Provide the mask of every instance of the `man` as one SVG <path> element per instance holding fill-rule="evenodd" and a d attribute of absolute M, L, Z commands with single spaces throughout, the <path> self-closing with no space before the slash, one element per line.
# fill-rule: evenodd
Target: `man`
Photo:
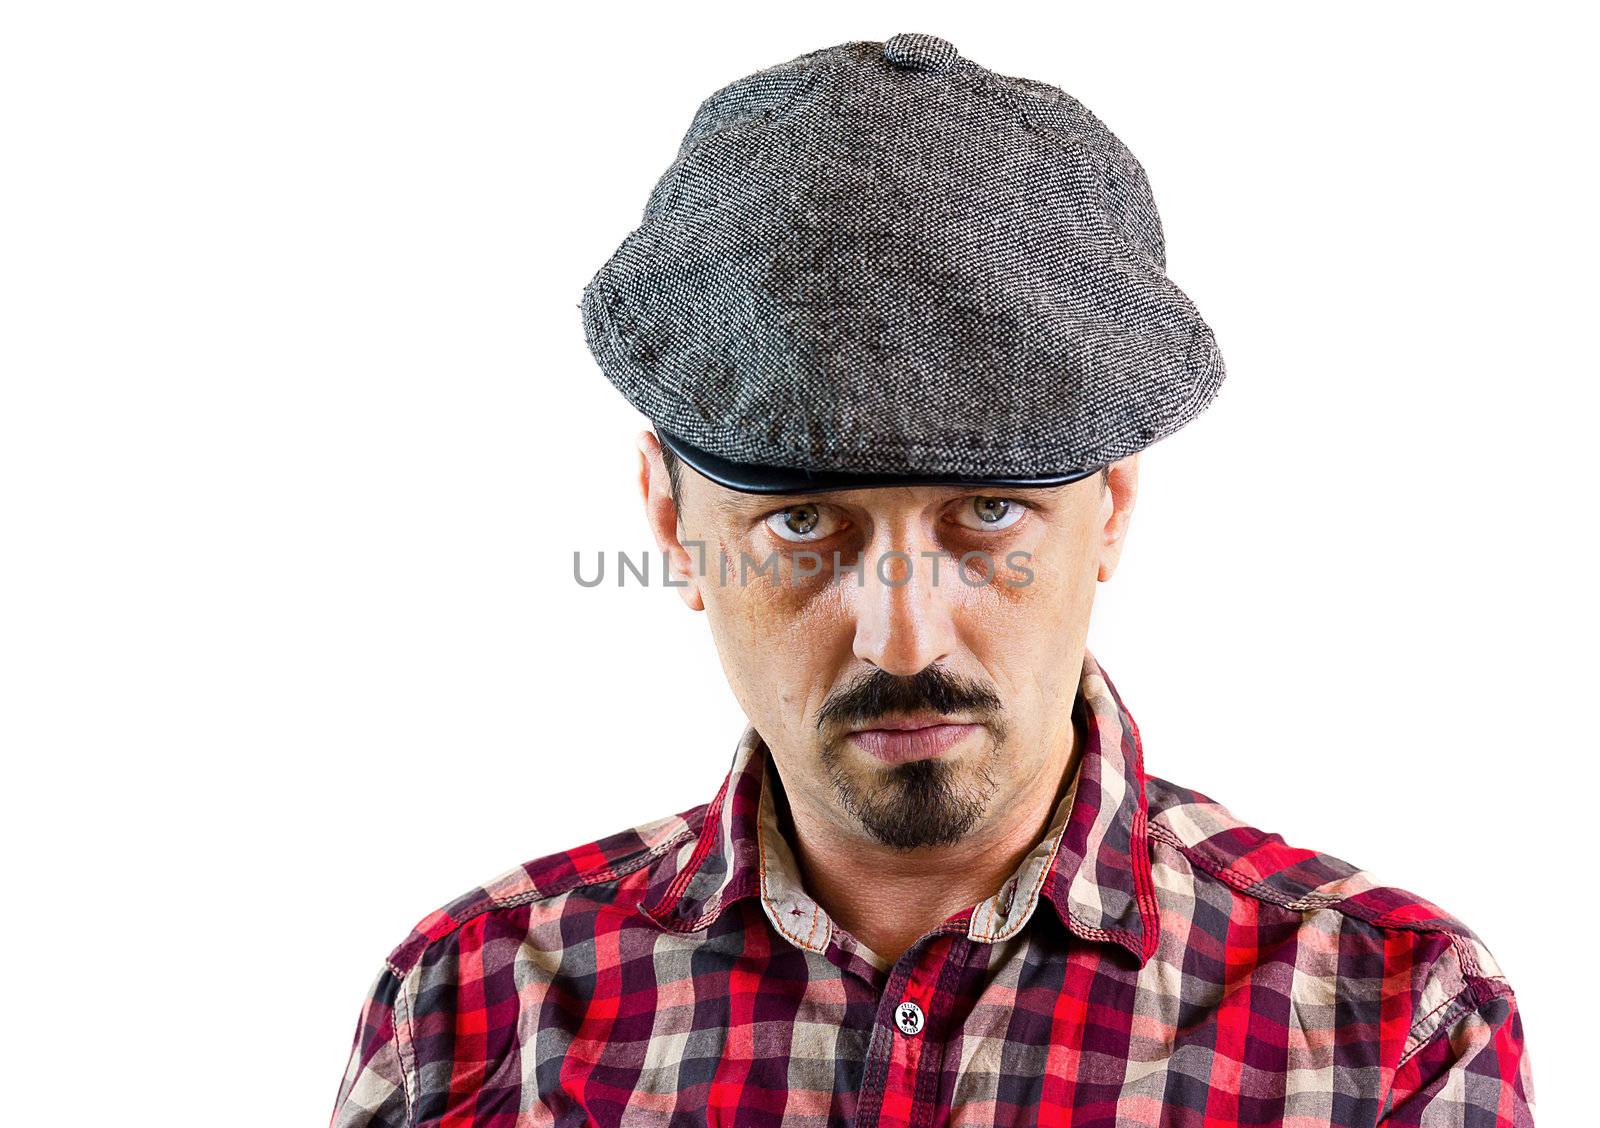
<path fill-rule="evenodd" d="M 1088 110 L 1055 88 L 986 71 L 934 36 L 908 34 L 817 51 L 737 81 L 704 101 L 643 219 L 583 293 L 588 343 L 606 375 L 655 425 L 640 437 L 640 486 L 649 523 L 687 606 L 705 612 L 733 691 L 751 722 L 708 803 L 524 865 L 427 917 L 390 957 L 367 1000 L 333 1121 L 338 1125 L 1362 1125 L 1529 1125 L 1533 1090 L 1515 997 L 1484 944 L 1459 920 L 1345 862 L 1246 825 L 1204 794 L 1147 774 L 1135 719 L 1085 644 L 1094 590 L 1115 571 L 1136 499 L 1139 453 L 1209 405 L 1224 374 L 1213 334 L 1166 275 L 1162 229 L 1140 164 Z"/>

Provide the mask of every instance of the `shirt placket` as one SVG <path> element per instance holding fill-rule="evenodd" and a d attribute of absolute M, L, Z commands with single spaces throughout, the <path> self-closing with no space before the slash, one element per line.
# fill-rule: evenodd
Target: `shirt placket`
<path fill-rule="evenodd" d="M 938 1100 L 945 1048 L 948 1044 L 957 983 L 974 943 L 965 936 L 967 919 L 964 914 L 918 940 L 893 966 L 881 993 L 854 1123 L 862 1128 L 926 1128 L 939 1122 Z"/>

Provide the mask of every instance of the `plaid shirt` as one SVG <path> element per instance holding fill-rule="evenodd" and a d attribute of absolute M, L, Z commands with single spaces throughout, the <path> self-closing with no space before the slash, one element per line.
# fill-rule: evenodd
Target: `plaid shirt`
<path fill-rule="evenodd" d="M 1145 774 L 1137 726 L 1091 655 L 1073 708 L 1086 742 L 1076 775 L 1043 839 L 993 897 L 952 915 L 889 965 L 835 924 L 807 894 L 774 813 L 769 754 L 754 730 L 744 732 L 726 780 L 710 803 L 526 864 L 427 917 L 389 957 L 366 1001 L 332 1121 L 338 1126 L 704 1125 L 1290 1125 L 1530 1125 L 1534 1098 L 1517 1001 L 1489 952 L 1469 928 L 1429 903 L 1344 862 L 1244 824 L 1207 796 Z"/>

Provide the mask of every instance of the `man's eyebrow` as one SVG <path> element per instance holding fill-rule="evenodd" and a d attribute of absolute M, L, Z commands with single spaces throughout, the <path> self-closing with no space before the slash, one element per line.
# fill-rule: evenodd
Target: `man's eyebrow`
<path fill-rule="evenodd" d="M 824 501 L 831 495 L 815 493 L 749 493 L 725 489 L 712 499 L 714 507 L 723 513 L 734 514 L 745 514 L 764 513 L 800 505 Z"/>

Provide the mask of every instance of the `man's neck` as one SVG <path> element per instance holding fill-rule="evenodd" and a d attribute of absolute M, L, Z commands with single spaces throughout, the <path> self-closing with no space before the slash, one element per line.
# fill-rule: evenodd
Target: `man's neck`
<path fill-rule="evenodd" d="M 989 822 L 954 845 L 903 851 L 843 830 L 834 821 L 811 810 L 807 804 L 779 799 L 779 825 L 793 849 L 806 889 L 838 925 L 892 965 L 915 941 L 958 911 L 980 903 L 997 892 L 1049 829 L 1051 818 L 1077 770 L 1082 753 L 1082 734 L 1069 724 L 1064 744 L 1040 778 L 1057 781 L 1054 787 L 1038 786 L 1009 802 L 996 802 L 990 810 L 1003 809 L 1007 817 Z"/>

